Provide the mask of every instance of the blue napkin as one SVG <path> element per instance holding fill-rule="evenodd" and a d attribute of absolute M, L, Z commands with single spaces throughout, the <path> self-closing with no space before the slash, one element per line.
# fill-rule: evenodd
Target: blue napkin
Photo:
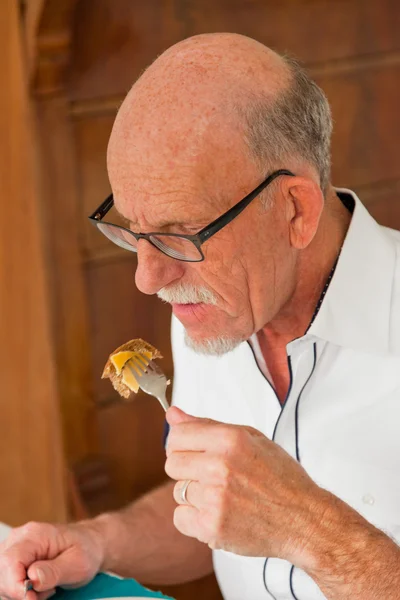
<path fill-rule="evenodd" d="M 133 579 L 122 579 L 104 574 L 99 574 L 87 585 L 77 589 L 67 589 L 57 588 L 56 594 L 52 598 L 52 600 L 93 600 L 106 598 L 129 597 L 142 597 L 157 598 L 169 600 L 174 600 L 165 596 L 159 592 L 153 592 L 142 586 Z"/>

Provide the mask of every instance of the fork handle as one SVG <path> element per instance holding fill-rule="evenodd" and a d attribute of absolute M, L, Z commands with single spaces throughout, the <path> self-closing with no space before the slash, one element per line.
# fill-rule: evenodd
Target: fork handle
<path fill-rule="evenodd" d="M 168 410 L 169 406 L 168 402 L 166 398 L 166 394 L 164 393 L 165 394 L 160 394 L 157 398 L 159 401 L 165 412 Z"/>

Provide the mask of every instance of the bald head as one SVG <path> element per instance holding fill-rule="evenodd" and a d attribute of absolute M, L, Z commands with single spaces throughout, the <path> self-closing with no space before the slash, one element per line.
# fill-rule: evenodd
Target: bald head
<path fill-rule="evenodd" d="M 137 162 L 155 172 L 161 164 L 173 169 L 183 163 L 201 178 L 210 177 L 210 167 L 230 172 L 237 162 L 256 161 L 259 171 L 258 180 L 271 168 L 296 168 L 303 161 L 310 163 L 325 188 L 329 177 L 330 114 L 325 98 L 299 67 L 257 41 L 241 35 L 227 33 L 199 35 L 177 43 L 157 58 L 132 87 L 121 107 L 115 122 L 109 146 L 109 167 L 112 183 L 115 169 L 122 175 L 121 158 L 130 156 L 131 165 Z M 321 156 L 314 156 L 322 142 Z M 292 113 L 297 118 L 291 123 Z M 307 126 L 310 131 L 306 140 Z"/>
<path fill-rule="evenodd" d="M 215 119 L 215 114 L 220 118 L 231 115 L 232 109 L 260 91 L 272 98 L 289 83 L 290 74 L 286 64 L 279 55 L 252 39 L 236 34 L 209 34 L 192 37 L 174 45 L 152 63 L 133 86 L 120 109 L 119 118 L 124 119 L 138 114 L 143 118 L 160 116 L 169 117 L 168 121 L 177 120 L 177 124 L 187 116 L 192 118 L 192 123 L 197 116 L 204 122 L 209 117 Z"/>
<path fill-rule="evenodd" d="M 273 96 L 279 89 L 287 85 L 290 75 L 285 61 L 276 53 L 257 41 L 241 35 L 227 33 L 225 34 L 205 34 L 189 38 L 176 44 L 163 53 L 144 73 L 132 89 L 132 95 L 136 97 L 142 89 L 152 88 L 158 91 L 162 90 L 175 93 L 191 94 L 201 90 L 200 100 L 208 98 L 219 107 L 227 106 L 236 98 L 245 98 L 249 92 L 256 94 L 258 90 L 263 89 L 265 93 Z M 127 96 L 128 103 L 131 95 Z"/>
<path fill-rule="evenodd" d="M 263 86 L 265 93 L 273 97 L 288 78 L 287 69 L 279 56 L 259 43 L 246 37 L 232 34 L 213 34 L 197 36 L 180 42 L 161 55 L 143 74 L 133 86 L 122 105 L 115 122 L 109 146 L 108 160 L 111 183 L 119 188 L 124 178 L 129 187 L 133 175 L 124 165 L 128 159 L 131 165 L 140 164 L 140 170 L 156 176 L 158 170 L 181 170 L 182 166 L 190 171 L 190 187 L 207 181 L 205 196 L 215 195 L 218 180 L 223 180 L 234 170 L 245 168 L 245 163 L 251 161 L 245 139 L 244 122 L 240 115 L 238 106 L 244 106 L 250 94 L 256 94 L 257 88 Z M 124 183 L 124 189 L 116 189 L 116 196 L 127 194 Z M 221 189 L 221 195 L 228 191 Z"/>

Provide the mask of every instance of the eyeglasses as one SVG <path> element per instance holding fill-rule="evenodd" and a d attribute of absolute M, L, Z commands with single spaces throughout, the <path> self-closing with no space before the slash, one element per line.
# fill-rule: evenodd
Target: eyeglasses
<path fill-rule="evenodd" d="M 278 177 L 283 175 L 294 176 L 290 171 L 282 169 L 272 173 L 250 193 L 227 211 L 198 232 L 192 235 L 184 235 L 172 233 L 152 232 L 146 234 L 134 232 L 125 227 L 102 220 L 114 205 L 113 194 L 109 195 L 106 199 L 89 218 L 106 237 L 120 247 L 133 252 L 137 252 L 138 241 L 143 238 L 166 255 L 177 260 L 189 262 L 201 262 L 205 258 L 201 248 L 203 244 L 224 227 L 231 222 L 273 181 Z"/>

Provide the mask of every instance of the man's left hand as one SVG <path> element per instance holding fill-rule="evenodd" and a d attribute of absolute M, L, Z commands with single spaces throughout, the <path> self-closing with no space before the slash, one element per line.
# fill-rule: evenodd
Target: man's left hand
<path fill-rule="evenodd" d="M 273 556 L 299 563 L 299 555 L 304 560 L 309 552 L 308 545 L 315 532 L 326 506 L 326 492 L 317 486 L 299 463 L 290 456 L 286 451 L 252 427 L 225 424 L 206 419 L 189 416 L 178 408 L 173 407 L 168 410 L 167 419 L 171 427 L 167 447 L 166 473 L 177 482 L 174 489 L 174 498 L 179 505 L 174 512 L 174 524 L 181 533 L 198 539 L 214 549 L 222 549 L 246 556 Z M 182 504 L 181 490 L 185 480 L 190 480 L 186 497 L 189 505 Z"/>

